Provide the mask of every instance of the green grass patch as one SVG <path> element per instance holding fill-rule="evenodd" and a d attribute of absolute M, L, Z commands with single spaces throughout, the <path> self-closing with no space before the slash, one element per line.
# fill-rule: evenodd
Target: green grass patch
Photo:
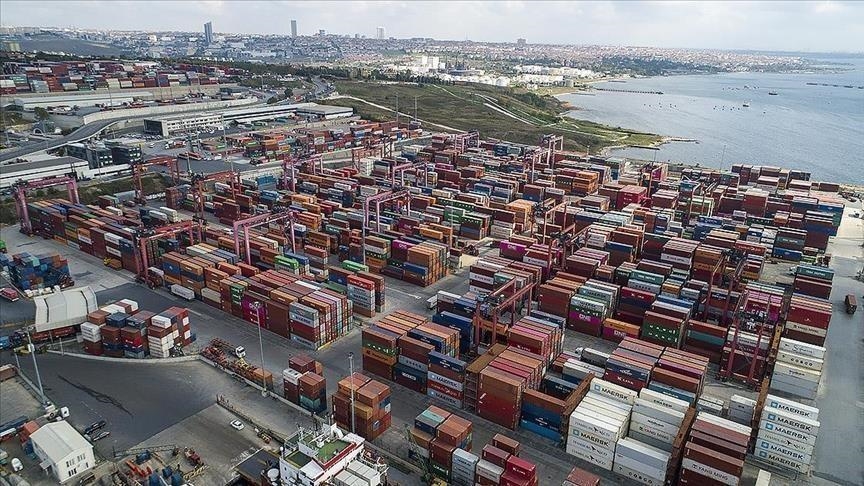
<path fill-rule="evenodd" d="M 563 135 L 566 149 L 597 153 L 604 147 L 616 145 L 646 145 L 660 141 L 660 136 L 574 119 L 562 114 L 568 110 L 568 106 L 552 96 L 517 90 L 480 85 L 424 85 L 413 83 L 390 83 L 338 81 L 335 87 L 340 94 L 360 98 L 390 109 L 386 110 L 355 100 L 345 99 L 326 100 L 322 103 L 352 107 L 359 115 L 372 120 L 387 120 L 395 118 L 394 110 L 398 101 L 399 111 L 413 116 L 415 112 L 415 97 L 417 102 L 416 116 L 423 121 L 440 124 L 460 130 L 478 130 L 484 138 L 495 138 L 528 144 L 538 144 L 544 134 Z M 434 131 L 438 127 L 426 126 Z"/>

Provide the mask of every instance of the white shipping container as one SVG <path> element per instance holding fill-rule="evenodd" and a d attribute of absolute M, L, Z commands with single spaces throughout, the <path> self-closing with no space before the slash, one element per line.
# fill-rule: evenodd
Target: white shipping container
<path fill-rule="evenodd" d="M 765 430 L 781 435 L 795 441 L 803 443 L 808 445 L 815 446 L 817 436 L 799 430 L 791 427 L 767 421 L 763 419 L 760 423 L 759 428 Z"/>
<path fill-rule="evenodd" d="M 780 341 L 779 350 L 818 359 L 824 359 L 825 356 L 826 348 L 819 346 L 791 339 L 783 337 Z"/>
<path fill-rule="evenodd" d="M 637 396 L 636 392 L 619 385 L 608 382 L 601 379 L 593 379 L 590 383 L 590 390 L 613 399 L 632 405 L 633 405 Z"/>
<path fill-rule="evenodd" d="M 613 467 L 612 471 L 635 482 L 649 486 L 663 486 L 665 479 L 660 479 L 654 478 L 643 472 L 629 468 L 620 462 L 616 461 Z"/>
<path fill-rule="evenodd" d="M 803 454 L 812 455 L 815 446 L 793 440 L 771 431 L 759 429 L 758 439 L 762 439 L 782 446 L 801 453 Z"/>
<path fill-rule="evenodd" d="M 663 407 L 684 413 L 689 407 L 689 403 L 683 400 L 678 399 L 644 387 L 639 393 L 639 397 L 652 403 Z"/>
<path fill-rule="evenodd" d="M 821 372 L 810 370 L 778 361 L 775 365 L 774 370 L 774 376 L 785 375 L 814 383 L 818 383 L 821 378 Z"/>
<path fill-rule="evenodd" d="M 825 362 L 821 359 L 809 357 L 786 351 L 778 351 L 777 360 L 781 362 L 807 369 L 819 372 L 821 372 Z"/>
<path fill-rule="evenodd" d="M 764 406 L 770 409 L 783 411 L 796 416 L 807 418 L 813 420 L 818 420 L 819 412 L 818 408 L 806 405 L 787 399 L 773 395 L 768 394 Z"/>

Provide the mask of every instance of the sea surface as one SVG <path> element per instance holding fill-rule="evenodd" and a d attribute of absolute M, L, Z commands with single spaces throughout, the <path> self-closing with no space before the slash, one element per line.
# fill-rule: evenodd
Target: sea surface
<path fill-rule="evenodd" d="M 591 95 L 572 94 L 559 96 L 579 109 L 567 113 L 572 117 L 672 137 L 698 140 L 698 142 L 671 142 L 656 150 L 629 148 L 611 151 L 612 155 L 652 160 L 678 162 L 727 169 L 734 163 L 781 166 L 811 172 L 814 180 L 821 180 L 864 184 L 864 88 L 864 59 L 830 59 L 835 62 L 849 63 L 850 72 L 789 74 L 743 73 L 668 76 L 599 83 L 596 87 L 644 91 L 662 91 L 663 95 L 592 91 Z M 807 85 L 808 82 L 834 84 L 840 87 Z"/>

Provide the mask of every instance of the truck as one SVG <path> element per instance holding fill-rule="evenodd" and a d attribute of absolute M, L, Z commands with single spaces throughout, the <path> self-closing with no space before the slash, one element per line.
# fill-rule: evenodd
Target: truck
<path fill-rule="evenodd" d="M 0 297 L 1 297 L 11 302 L 15 302 L 19 300 L 19 295 L 17 291 L 13 288 L 9 287 L 5 287 L 0 290 Z"/>
<path fill-rule="evenodd" d="M 170 288 L 171 293 L 188 301 L 195 300 L 195 294 L 192 290 L 177 284 L 172 284 Z"/>
<path fill-rule="evenodd" d="M 854 314 L 857 310 L 857 297 L 853 294 L 848 294 L 845 298 L 845 303 L 846 313 L 850 315 Z"/>

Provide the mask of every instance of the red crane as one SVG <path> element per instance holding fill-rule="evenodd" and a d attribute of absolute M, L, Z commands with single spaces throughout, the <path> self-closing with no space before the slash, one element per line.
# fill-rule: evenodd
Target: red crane
<path fill-rule="evenodd" d="M 177 163 L 176 157 L 170 156 L 161 156 L 148 159 L 132 165 L 133 180 L 135 187 L 135 202 L 141 205 L 146 205 L 146 197 L 144 193 L 142 179 L 143 175 L 152 167 L 165 167 L 170 175 L 174 185 L 178 184 L 180 180 L 180 174 Z"/>
<path fill-rule="evenodd" d="M 480 344 L 483 329 L 492 332 L 490 342 L 485 344 L 495 345 L 498 341 L 498 337 L 501 332 L 506 333 L 506 329 L 515 324 L 517 315 L 516 305 L 523 300 L 530 300 L 534 287 L 534 283 L 528 283 L 523 288 L 516 289 L 516 278 L 506 283 L 477 302 L 473 318 L 474 336 L 474 348 Z M 500 323 L 501 316 L 505 311 L 510 311 L 510 326 Z"/>
<path fill-rule="evenodd" d="M 138 279 L 145 278 L 147 274 L 147 270 L 151 263 L 148 256 L 147 245 L 150 241 L 155 241 L 161 239 L 173 237 L 187 233 L 191 242 L 201 241 L 202 233 L 201 221 L 186 220 L 181 222 L 152 229 L 139 229 L 136 234 L 134 244 L 135 242 L 136 259 L 138 263 Z"/>
<path fill-rule="evenodd" d="M 234 222 L 233 225 L 234 249 L 238 257 L 243 257 L 247 264 L 251 264 L 251 257 L 249 241 L 249 231 L 253 228 L 271 224 L 284 222 L 284 227 L 291 244 L 291 252 L 296 251 L 296 243 L 294 235 L 294 215 L 293 210 L 288 209 L 282 212 L 270 212 Z M 243 248 L 246 252 L 241 254 L 240 235 L 241 231 L 243 234 Z"/>
<path fill-rule="evenodd" d="M 26 193 L 31 190 L 37 190 L 60 185 L 66 185 L 68 196 L 68 200 L 73 204 L 80 204 L 79 198 L 77 182 L 74 177 L 64 176 L 55 176 L 46 178 L 31 180 L 30 181 L 20 180 L 14 183 L 12 187 L 16 208 L 17 215 L 20 222 L 20 231 L 28 236 L 33 234 L 33 230 L 27 207 Z"/>
<path fill-rule="evenodd" d="M 202 219 L 204 215 L 204 185 L 209 182 L 220 182 L 230 185 L 232 199 L 236 199 L 236 196 L 242 192 L 242 184 L 240 180 L 240 173 L 231 171 L 223 171 L 207 174 L 195 174 L 191 177 L 193 202 L 195 207 L 194 213 L 196 218 Z"/>

